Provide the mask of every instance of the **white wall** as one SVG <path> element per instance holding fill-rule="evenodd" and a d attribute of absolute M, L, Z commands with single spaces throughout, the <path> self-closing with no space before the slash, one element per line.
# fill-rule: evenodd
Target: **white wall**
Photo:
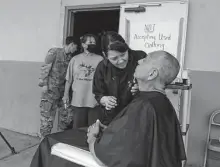
<path fill-rule="evenodd" d="M 0 82 L 0 127 L 5 128 L 26 134 L 36 135 L 39 131 L 40 119 L 40 109 L 39 111 L 40 94 L 41 90 L 37 85 L 40 71 L 39 71 L 41 63 L 36 62 L 42 62 L 45 58 L 46 53 L 50 47 L 55 46 L 59 43 L 59 28 L 61 0 L 1 0 L 0 3 Z"/>
<path fill-rule="evenodd" d="M 60 9 L 61 0 L 1 0 L 0 3 L 0 60 L 6 60 L 29 61 L 41 62 L 44 60 L 46 52 L 50 47 L 55 46 L 60 42 L 56 41 L 59 40 L 58 35 L 59 31 Z"/>
<path fill-rule="evenodd" d="M 219 8 L 220 4 L 220 0 L 190 0 L 189 13 L 188 25 L 188 29 L 186 51 L 186 67 L 193 70 L 206 71 L 213 71 L 220 72 L 220 49 L 219 45 L 220 41 L 219 42 L 220 36 L 220 20 L 219 18 L 220 12 Z"/>

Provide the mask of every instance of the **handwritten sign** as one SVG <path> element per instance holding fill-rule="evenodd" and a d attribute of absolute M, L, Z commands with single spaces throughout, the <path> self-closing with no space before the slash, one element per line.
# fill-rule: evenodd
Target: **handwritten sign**
<path fill-rule="evenodd" d="M 129 44 L 131 48 L 131 49 L 138 50 L 142 50 L 146 52 L 147 53 L 158 50 L 163 50 L 168 52 L 174 55 L 175 56 L 177 55 L 178 37 L 179 28 L 179 24 L 175 22 L 160 22 L 156 23 L 156 22 L 152 23 L 142 22 L 131 21 L 130 26 L 130 31 Z"/>

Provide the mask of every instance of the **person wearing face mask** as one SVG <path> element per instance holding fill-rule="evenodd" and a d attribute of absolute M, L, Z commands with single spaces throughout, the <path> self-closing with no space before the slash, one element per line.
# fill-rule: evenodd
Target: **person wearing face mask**
<path fill-rule="evenodd" d="M 115 32 L 109 31 L 103 34 L 101 39 L 101 43 L 102 49 L 105 59 L 98 65 L 94 76 L 93 87 L 93 92 L 97 101 L 100 105 L 103 110 L 102 121 L 103 124 L 108 125 L 111 121 L 118 113 L 120 111 L 133 99 L 133 95 L 138 91 L 138 85 L 134 82 L 137 82 L 133 76 L 134 72 L 139 60 L 144 58 L 148 55 L 142 51 L 135 51 L 130 49 L 121 35 Z"/>
<path fill-rule="evenodd" d="M 65 84 L 65 77 L 68 65 L 72 57 L 77 53 L 78 49 L 78 42 L 74 37 L 70 36 L 66 38 L 65 44 L 63 48 L 53 48 L 49 50 L 45 59 L 45 63 L 41 66 L 41 73 L 39 81 L 39 86 L 43 89 L 41 98 L 40 107 L 41 116 L 40 133 L 40 137 L 42 138 L 51 133 L 55 116 L 57 109 L 59 110 L 59 121 L 58 126 L 60 131 L 66 129 L 71 121 L 67 117 L 68 114 L 66 110 L 64 110 L 64 106 L 62 100 L 64 92 Z"/>
<path fill-rule="evenodd" d="M 82 53 L 72 58 L 68 67 L 66 76 L 66 80 L 65 91 L 63 99 L 64 103 L 71 107 L 73 111 L 73 128 L 87 127 L 93 123 L 98 118 L 99 110 L 97 106 L 97 102 L 92 92 L 92 88 L 93 78 L 96 68 L 99 63 L 103 59 L 102 56 L 95 54 L 97 50 L 97 37 L 91 34 L 85 34 L 81 39 L 81 44 L 83 51 Z M 71 85 L 73 92 L 72 96 L 72 100 L 70 103 L 69 96 L 69 92 Z"/>

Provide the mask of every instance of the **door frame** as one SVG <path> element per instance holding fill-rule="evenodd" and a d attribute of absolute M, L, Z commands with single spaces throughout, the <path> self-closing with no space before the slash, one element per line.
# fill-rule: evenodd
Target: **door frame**
<path fill-rule="evenodd" d="M 90 5 L 86 5 L 68 6 L 63 6 L 64 9 L 63 16 L 61 11 L 60 22 L 60 27 L 59 43 L 58 45 L 62 46 L 64 43 L 67 36 L 69 36 L 73 35 L 73 31 L 69 31 L 74 28 L 73 25 L 74 19 L 74 15 L 76 12 L 87 11 L 95 11 L 112 10 L 120 10 L 120 5 L 126 3 L 108 3 L 104 4 L 100 4 Z M 62 20 L 64 21 L 61 21 Z"/>

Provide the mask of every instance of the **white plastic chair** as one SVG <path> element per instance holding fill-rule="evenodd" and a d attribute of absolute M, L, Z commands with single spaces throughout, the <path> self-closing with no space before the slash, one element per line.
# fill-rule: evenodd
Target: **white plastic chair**
<path fill-rule="evenodd" d="M 220 154 L 220 135 L 218 139 L 212 138 L 210 136 L 211 131 L 213 126 L 218 126 L 220 129 L 220 120 L 216 120 L 216 118 L 219 114 L 220 116 L 220 110 L 216 110 L 218 111 L 214 111 L 210 117 L 209 123 L 209 127 L 208 132 L 206 144 L 205 153 L 203 167 L 206 167 L 207 161 L 208 151 L 210 150 L 215 152 L 219 152 Z"/>

